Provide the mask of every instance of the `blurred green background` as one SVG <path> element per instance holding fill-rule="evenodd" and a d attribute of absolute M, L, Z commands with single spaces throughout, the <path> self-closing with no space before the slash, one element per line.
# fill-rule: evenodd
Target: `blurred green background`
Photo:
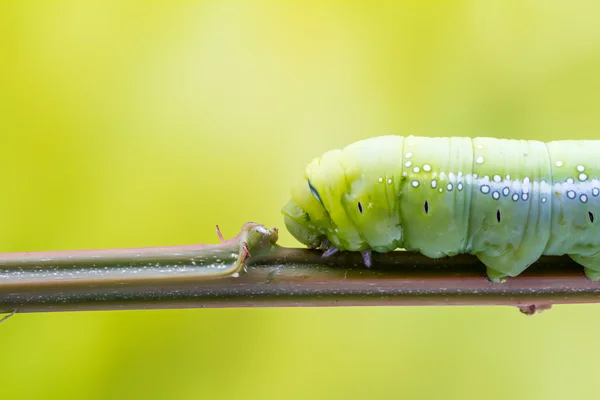
<path fill-rule="evenodd" d="M 1 2 L 0 13 L 0 169 L 2 178 L 0 251 L 25 251 L 129 247 L 217 242 L 213 226 L 218 223 L 226 236 L 232 236 L 249 220 L 283 228 L 280 208 L 288 198 L 289 186 L 314 156 L 359 139 L 386 134 L 489 136 L 546 140 L 600 138 L 600 3 L 591 1 L 305 2 L 215 0 L 202 2 L 114 1 Z M 0 326 L 1 399 L 102 399 L 389 398 L 532 399 L 597 398 L 595 382 L 599 372 L 600 306 L 560 306 L 535 317 L 525 317 L 513 308 L 355 308 L 142 311 L 18 315 Z M 291 246 L 297 243 L 282 229 L 280 243 Z"/>

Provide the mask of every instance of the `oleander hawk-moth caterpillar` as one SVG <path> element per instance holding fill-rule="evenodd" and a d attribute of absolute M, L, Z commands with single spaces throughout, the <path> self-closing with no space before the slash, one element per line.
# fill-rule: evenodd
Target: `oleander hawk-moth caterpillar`
<path fill-rule="evenodd" d="M 362 252 L 366 266 L 371 265 L 371 251 L 386 253 L 401 248 L 435 258 L 467 253 L 475 255 L 486 266 L 488 277 L 494 282 L 517 276 L 541 256 L 567 255 L 583 267 L 588 279 L 600 281 L 600 141 L 556 141 L 545 143 L 539 141 L 457 137 L 433 138 L 410 136 L 383 136 L 359 141 L 344 148 L 327 152 L 307 165 L 304 176 L 291 190 L 291 199 L 283 208 L 286 227 L 293 236 L 308 247 L 322 249 L 325 257 L 339 250 Z"/>

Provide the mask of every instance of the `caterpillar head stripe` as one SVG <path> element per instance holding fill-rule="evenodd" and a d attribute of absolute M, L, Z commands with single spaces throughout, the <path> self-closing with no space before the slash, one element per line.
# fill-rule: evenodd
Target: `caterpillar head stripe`
<path fill-rule="evenodd" d="M 328 242 L 338 249 L 352 251 L 374 250 L 380 252 L 387 252 L 399 247 L 402 241 L 403 231 L 397 206 L 397 195 L 400 184 L 394 176 L 385 173 L 392 170 L 377 164 L 378 157 L 360 157 L 359 151 L 364 152 L 369 150 L 368 146 L 378 146 L 377 151 L 381 154 L 381 144 L 372 140 L 367 143 L 358 142 L 341 150 L 329 151 L 308 165 L 304 177 L 292 188 L 291 199 L 283 208 L 284 219 L 287 229 L 297 240 L 311 248 L 317 248 Z"/>

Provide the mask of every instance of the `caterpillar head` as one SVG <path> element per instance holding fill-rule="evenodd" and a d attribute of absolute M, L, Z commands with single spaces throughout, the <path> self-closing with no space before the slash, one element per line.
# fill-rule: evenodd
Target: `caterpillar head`
<path fill-rule="evenodd" d="M 308 181 L 306 178 L 301 180 L 292 188 L 292 197 L 284 207 L 282 211 L 286 227 L 291 234 L 299 241 L 310 248 L 318 248 L 324 245 L 327 236 L 328 226 L 330 227 L 330 220 L 323 206 L 312 193 Z"/>
<path fill-rule="evenodd" d="M 397 248 L 402 241 L 402 228 L 393 187 L 381 183 L 378 175 L 370 171 L 371 159 L 365 162 L 355 159 L 353 163 L 347 158 L 353 154 L 347 149 L 328 152 L 308 165 L 304 176 L 291 190 L 292 198 L 282 210 L 288 231 L 300 242 L 311 248 L 318 248 L 328 241 L 334 246 L 341 250 L 358 251 L 370 249 L 381 252 L 386 252 Z"/>

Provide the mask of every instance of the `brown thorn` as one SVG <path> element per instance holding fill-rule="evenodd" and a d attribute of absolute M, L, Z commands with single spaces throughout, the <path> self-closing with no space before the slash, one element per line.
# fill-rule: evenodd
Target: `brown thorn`
<path fill-rule="evenodd" d="M 218 225 L 216 225 L 216 231 L 218 236 L 221 241 L 221 242 L 225 242 L 225 240 Z"/>
<path fill-rule="evenodd" d="M 552 305 L 550 304 L 533 304 L 529 305 L 524 305 L 518 306 L 519 309 L 521 313 L 531 316 L 537 313 L 540 313 L 546 310 L 551 309 Z"/>
<path fill-rule="evenodd" d="M 250 258 L 251 254 L 250 254 L 247 242 L 243 242 L 242 245 L 242 249 L 239 263 L 242 264 L 243 264 Z"/>
<path fill-rule="evenodd" d="M 246 259 L 250 257 L 251 255 L 250 250 L 249 252 L 248 244 L 247 242 L 243 242 L 243 249 L 246 257 L 247 257 Z"/>
<path fill-rule="evenodd" d="M 9 314 L 0 319 L 0 323 L 4 322 L 15 315 L 17 312 L 17 310 L 15 309 Z"/>

